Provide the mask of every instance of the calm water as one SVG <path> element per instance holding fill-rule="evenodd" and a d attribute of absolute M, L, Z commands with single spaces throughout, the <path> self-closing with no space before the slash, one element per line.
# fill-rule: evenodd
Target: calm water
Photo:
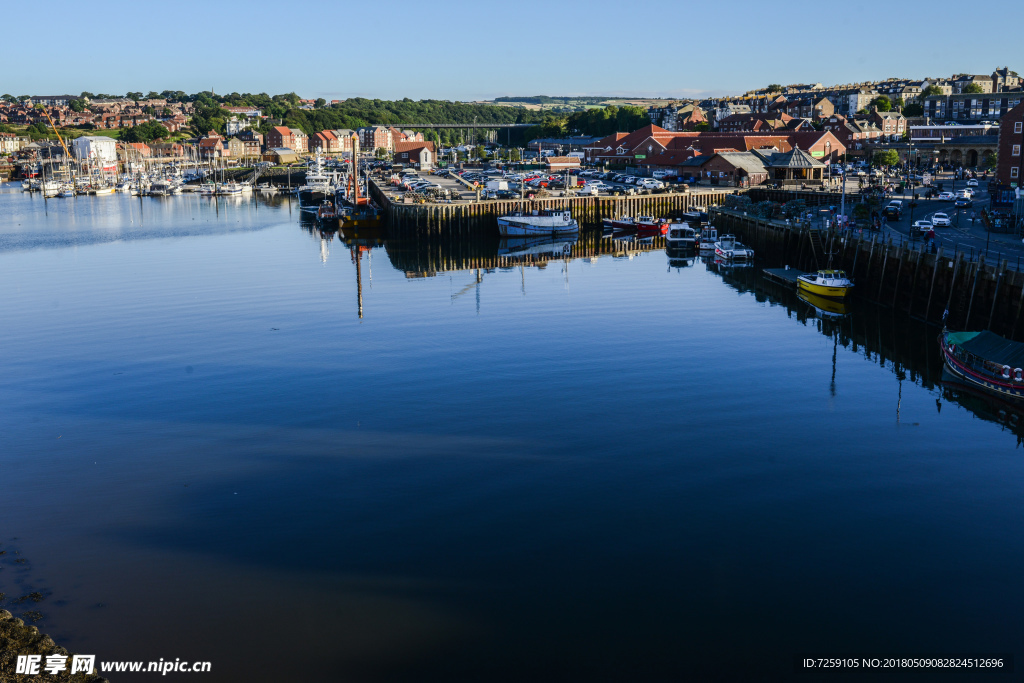
<path fill-rule="evenodd" d="M 430 267 L 453 247 L 392 242 L 365 250 L 360 260 L 363 318 L 359 318 L 354 254 L 338 237 L 304 229 L 289 203 L 109 197 L 48 201 L 8 187 L 0 192 L 0 550 L 0 588 L 15 614 L 29 608 L 10 599 L 34 589 L 45 593 L 39 626 L 71 650 L 107 660 L 211 660 L 207 681 L 335 680 L 340 681 L 823 680 L 794 674 L 793 657 L 805 653 L 1022 652 L 1024 599 L 1024 465 L 1015 414 L 983 400 L 942 390 L 934 328 L 905 324 L 897 314 L 854 302 L 848 318 L 824 321 L 791 293 L 761 280 L 755 268 L 731 273 L 703 263 L 673 269 L 663 251 L 482 272 Z M 1008 674 L 955 680 L 1010 680 Z"/>

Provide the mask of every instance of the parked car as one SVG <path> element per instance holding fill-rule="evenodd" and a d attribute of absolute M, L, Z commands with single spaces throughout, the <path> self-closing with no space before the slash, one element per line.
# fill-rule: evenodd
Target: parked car
<path fill-rule="evenodd" d="M 652 178 L 645 178 L 637 181 L 637 186 L 647 189 L 661 189 L 665 187 L 665 184 L 659 180 Z"/>
<path fill-rule="evenodd" d="M 946 213 L 939 212 L 932 215 L 931 224 L 935 227 L 941 226 L 948 227 L 952 224 L 949 217 Z"/>
<path fill-rule="evenodd" d="M 638 179 L 634 176 L 627 176 L 624 180 L 623 182 L 627 184 L 635 184 Z"/>

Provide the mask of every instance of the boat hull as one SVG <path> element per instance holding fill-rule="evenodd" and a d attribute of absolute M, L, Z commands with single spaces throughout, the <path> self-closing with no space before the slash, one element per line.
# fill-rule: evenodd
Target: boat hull
<path fill-rule="evenodd" d="M 842 287 L 829 286 L 808 282 L 799 278 L 797 280 L 798 289 L 813 295 L 833 299 L 842 299 L 846 297 L 849 292 L 853 287 L 853 285 Z"/>
<path fill-rule="evenodd" d="M 939 336 L 940 347 L 943 354 L 945 368 L 956 378 L 987 393 L 992 394 L 1011 401 L 1024 401 L 1024 383 L 1014 382 L 1011 378 L 1003 381 L 982 375 L 957 359 L 946 343 L 945 334 Z"/>
<path fill-rule="evenodd" d="M 499 233 L 504 236 L 511 237 L 549 236 L 577 234 L 579 231 L 578 224 L 574 221 L 568 225 L 562 226 L 538 225 L 516 222 L 512 222 L 499 217 L 498 222 Z"/>

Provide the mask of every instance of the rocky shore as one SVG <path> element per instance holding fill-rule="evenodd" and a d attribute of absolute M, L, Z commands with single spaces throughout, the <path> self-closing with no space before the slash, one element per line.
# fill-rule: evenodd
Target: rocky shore
<path fill-rule="evenodd" d="M 42 680 L 57 683 L 107 683 L 107 679 L 95 674 L 87 674 L 79 673 L 71 675 L 67 670 L 56 674 L 24 675 L 15 673 L 18 655 L 42 655 L 44 664 L 47 655 L 64 655 L 70 657 L 71 653 L 59 646 L 48 636 L 39 632 L 35 626 L 27 626 L 23 620 L 15 617 L 8 610 L 0 610 L 0 683 L 23 683 Z"/>

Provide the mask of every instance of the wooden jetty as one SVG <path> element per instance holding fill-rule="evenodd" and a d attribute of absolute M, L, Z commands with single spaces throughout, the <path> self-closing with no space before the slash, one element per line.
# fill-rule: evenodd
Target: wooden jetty
<path fill-rule="evenodd" d="M 442 203 L 405 204 L 394 201 L 388 187 L 371 180 L 369 190 L 372 197 L 383 209 L 387 217 L 390 232 L 399 234 L 420 233 L 471 236 L 482 233 L 497 234 L 497 217 L 514 213 L 545 209 L 558 210 L 569 209 L 582 227 L 600 227 L 603 219 L 625 216 L 649 215 L 667 218 L 681 218 L 684 213 L 696 206 L 708 208 L 722 204 L 726 197 L 736 193 L 736 189 L 728 189 L 693 192 L 689 191 L 617 196 L 566 196 L 529 199 L 462 201 Z"/>
<path fill-rule="evenodd" d="M 763 273 L 769 278 L 784 284 L 789 284 L 796 285 L 798 276 L 807 274 L 807 271 L 786 267 L 784 268 L 767 268 L 763 269 Z"/>

